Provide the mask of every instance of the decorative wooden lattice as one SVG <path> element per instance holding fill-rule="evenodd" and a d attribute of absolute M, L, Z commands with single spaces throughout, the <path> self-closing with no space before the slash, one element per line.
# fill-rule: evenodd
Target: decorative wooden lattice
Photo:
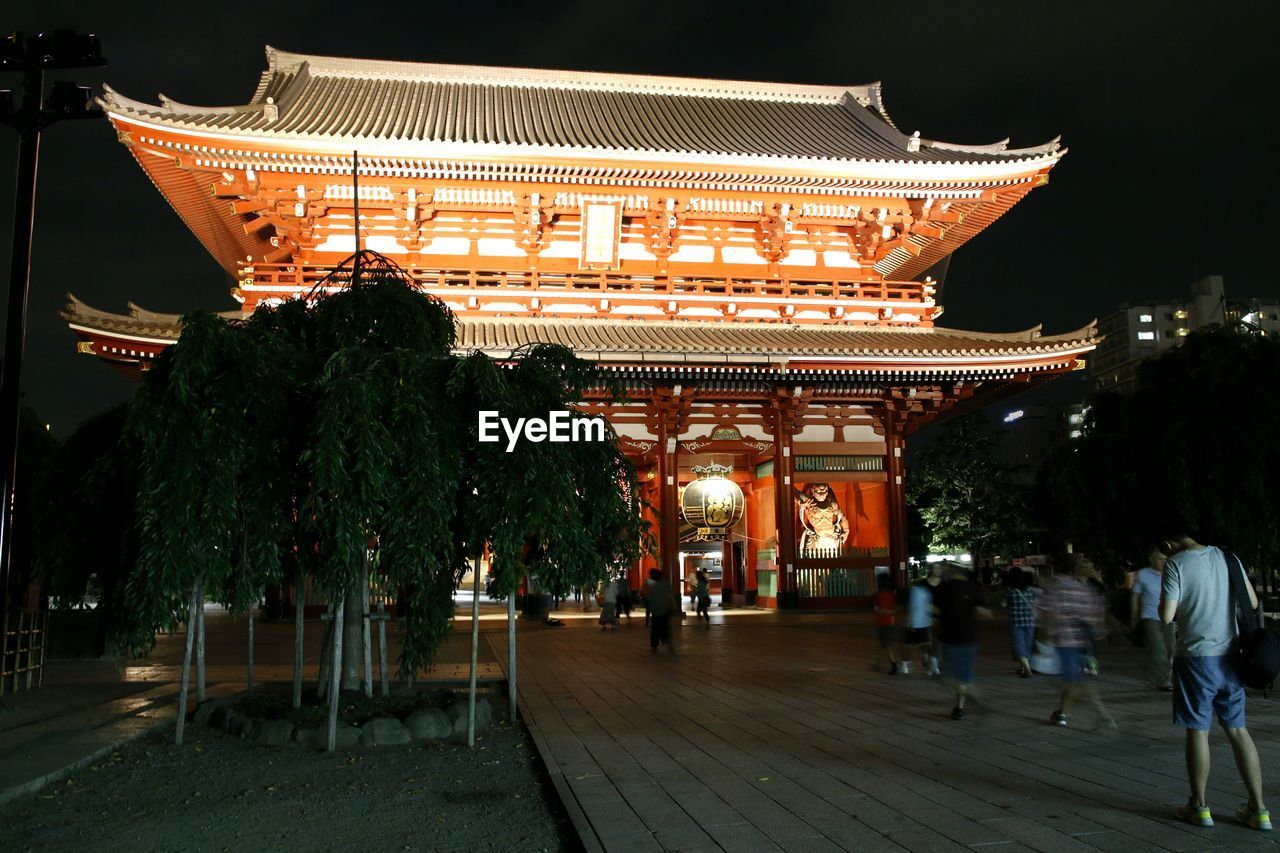
<path fill-rule="evenodd" d="M 30 613 L 24 611 L 4 614 L 2 631 L 0 635 L 0 694 L 42 686 L 44 670 L 48 612 Z"/>

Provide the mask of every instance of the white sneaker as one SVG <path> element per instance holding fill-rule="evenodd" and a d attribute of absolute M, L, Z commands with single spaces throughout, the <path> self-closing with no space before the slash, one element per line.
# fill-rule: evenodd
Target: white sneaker
<path fill-rule="evenodd" d="M 909 674 L 910 670 L 910 665 L 908 661 L 904 661 L 899 664 L 898 673 L 904 675 Z"/>

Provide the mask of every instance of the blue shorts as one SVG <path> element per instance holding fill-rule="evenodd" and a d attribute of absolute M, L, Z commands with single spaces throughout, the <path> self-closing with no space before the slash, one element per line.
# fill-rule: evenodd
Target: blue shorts
<path fill-rule="evenodd" d="M 1058 646 L 1056 648 L 1060 664 L 1060 675 L 1064 682 L 1072 684 L 1080 682 L 1083 676 L 1083 658 L 1086 652 L 1085 647 L 1068 647 Z"/>
<path fill-rule="evenodd" d="M 1026 626 L 1011 626 L 1010 632 L 1013 659 L 1030 658 L 1035 631 L 1035 625 Z"/>
<path fill-rule="evenodd" d="M 975 644 L 943 644 L 941 670 L 943 675 L 962 685 L 970 685 L 975 681 L 976 659 L 979 645 Z"/>
<path fill-rule="evenodd" d="M 1223 728 L 1245 728 L 1245 693 L 1230 656 L 1212 656 L 1208 657 L 1174 657 L 1173 662 L 1173 723 L 1186 729 L 1201 731 L 1210 730 L 1215 713 Z"/>

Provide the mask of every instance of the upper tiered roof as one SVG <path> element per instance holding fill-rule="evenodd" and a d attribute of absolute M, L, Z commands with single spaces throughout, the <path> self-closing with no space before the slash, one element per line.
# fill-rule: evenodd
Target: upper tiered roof
<path fill-rule="evenodd" d="M 307 150 L 349 152 L 354 145 L 370 156 L 460 156 L 464 154 L 569 153 L 674 161 L 693 156 L 704 162 L 735 161 L 897 164 L 920 176 L 922 168 L 970 167 L 985 175 L 1051 164 L 1062 155 L 1056 139 L 1036 148 L 1008 149 L 1006 141 L 978 147 L 941 143 L 902 133 L 891 121 L 881 101 L 880 85 L 813 86 L 598 73 L 361 60 L 288 53 L 267 47 L 268 68 L 249 104 L 225 107 L 192 107 L 161 96 L 159 106 L 128 99 L 108 88 L 103 104 L 113 116 L 170 130 L 231 139 L 302 143 Z"/>

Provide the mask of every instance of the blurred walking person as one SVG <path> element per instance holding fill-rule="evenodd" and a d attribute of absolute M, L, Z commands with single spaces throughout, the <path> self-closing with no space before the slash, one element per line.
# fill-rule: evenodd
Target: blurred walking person
<path fill-rule="evenodd" d="M 1040 591 L 1033 583 L 1031 572 L 1015 567 L 1008 571 L 1005 604 L 1008 610 L 1008 621 L 1012 658 L 1020 664 L 1016 674 L 1023 678 L 1028 678 L 1033 674 L 1030 661 L 1037 622 L 1036 611 Z"/>
<path fill-rule="evenodd" d="M 660 570 L 655 568 L 650 570 L 650 581 L 648 590 L 649 634 L 651 651 L 656 653 L 660 644 L 666 644 L 670 652 L 675 652 L 670 623 L 672 611 L 678 609 L 674 590 L 671 584 L 664 579 Z"/>
<path fill-rule="evenodd" d="M 710 628 L 709 609 L 711 600 L 709 589 L 709 578 L 702 569 L 696 569 L 692 594 L 695 605 L 696 618 L 703 621 L 705 628 Z"/>
<path fill-rule="evenodd" d="M 955 705 L 950 715 L 953 720 L 964 720 L 966 701 L 974 691 L 978 648 L 978 619 L 990 617 L 990 611 L 983 606 L 980 587 L 966 568 L 953 564 L 933 594 L 933 607 L 938 616 L 938 630 L 942 651 L 941 671 L 953 687 L 955 694 Z"/>
<path fill-rule="evenodd" d="M 1147 653 L 1149 675 L 1156 689 L 1167 691 L 1172 690 L 1172 659 L 1174 639 L 1174 626 L 1160 621 L 1159 610 L 1163 570 L 1168 558 L 1156 548 L 1148 555 L 1148 566 L 1141 569 L 1134 574 L 1132 586 L 1130 625 L 1135 632 L 1139 631 Z"/>
<path fill-rule="evenodd" d="M 616 596 L 617 611 L 620 617 L 624 615 L 629 623 L 631 619 L 632 601 L 632 592 L 629 580 L 626 574 L 618 578 Z"/>
<path fill-rule="evenodd" d="M 931 676 L 940 674 L 939 663 L 934 653 L 933 620 L 933 591 L 941 581 L 941 569 L 935 564 L 928 575 L 912 584 L 908 589 L 906 620 L 905 648 L 901 672 L 906 675 L 913 650 L 919 650 L 923 672 Z"/>
<path fill-rule="evenodd" d="M 899 674 L 899 665 L 896 648 L 897 636 L 897 616 L 899 609 L 894 583 L 888 572 L 878 576 L 876 593 L 874 599 L 874 611 L 876 615 L 876 628 L 879 648 L 875 665 L 876 671 L 880 671 L 881 661 L 887 658 L 889 675 Z"/>
<path fill-rule="evenodd" d="M 1072 555 L 1070 559 L 1071 572 L 1057 576 L 1045 592 L 1042 601 L 1042 610 L 1049 616 L 1049 630 L 1058 654 L 1063 685 L 1059 706 L 1050 716 L 1051 723 L 1063 727 L 1067 726 L 1077 701 L 1082 697 L 1095 707 L 1101 724 L 1113 729 L 1117 726 L 1103 703 L 1094 676 L 1085 676 L 1084 660 L 1096 643 L 1105 637 L 1105 598 L 1091 581 L 1098 576 L 1095 565 L 1082 555 Z"/>
<path fill-rule="evenodd" d="M 598 621 L 603 630 L 607 630 L 611 626 L 616 628 L 619 624 L 617 613 L 617 584 L 611 577 L 602 582 L 600 594 L 601 602 L 601 613 Z"/>

